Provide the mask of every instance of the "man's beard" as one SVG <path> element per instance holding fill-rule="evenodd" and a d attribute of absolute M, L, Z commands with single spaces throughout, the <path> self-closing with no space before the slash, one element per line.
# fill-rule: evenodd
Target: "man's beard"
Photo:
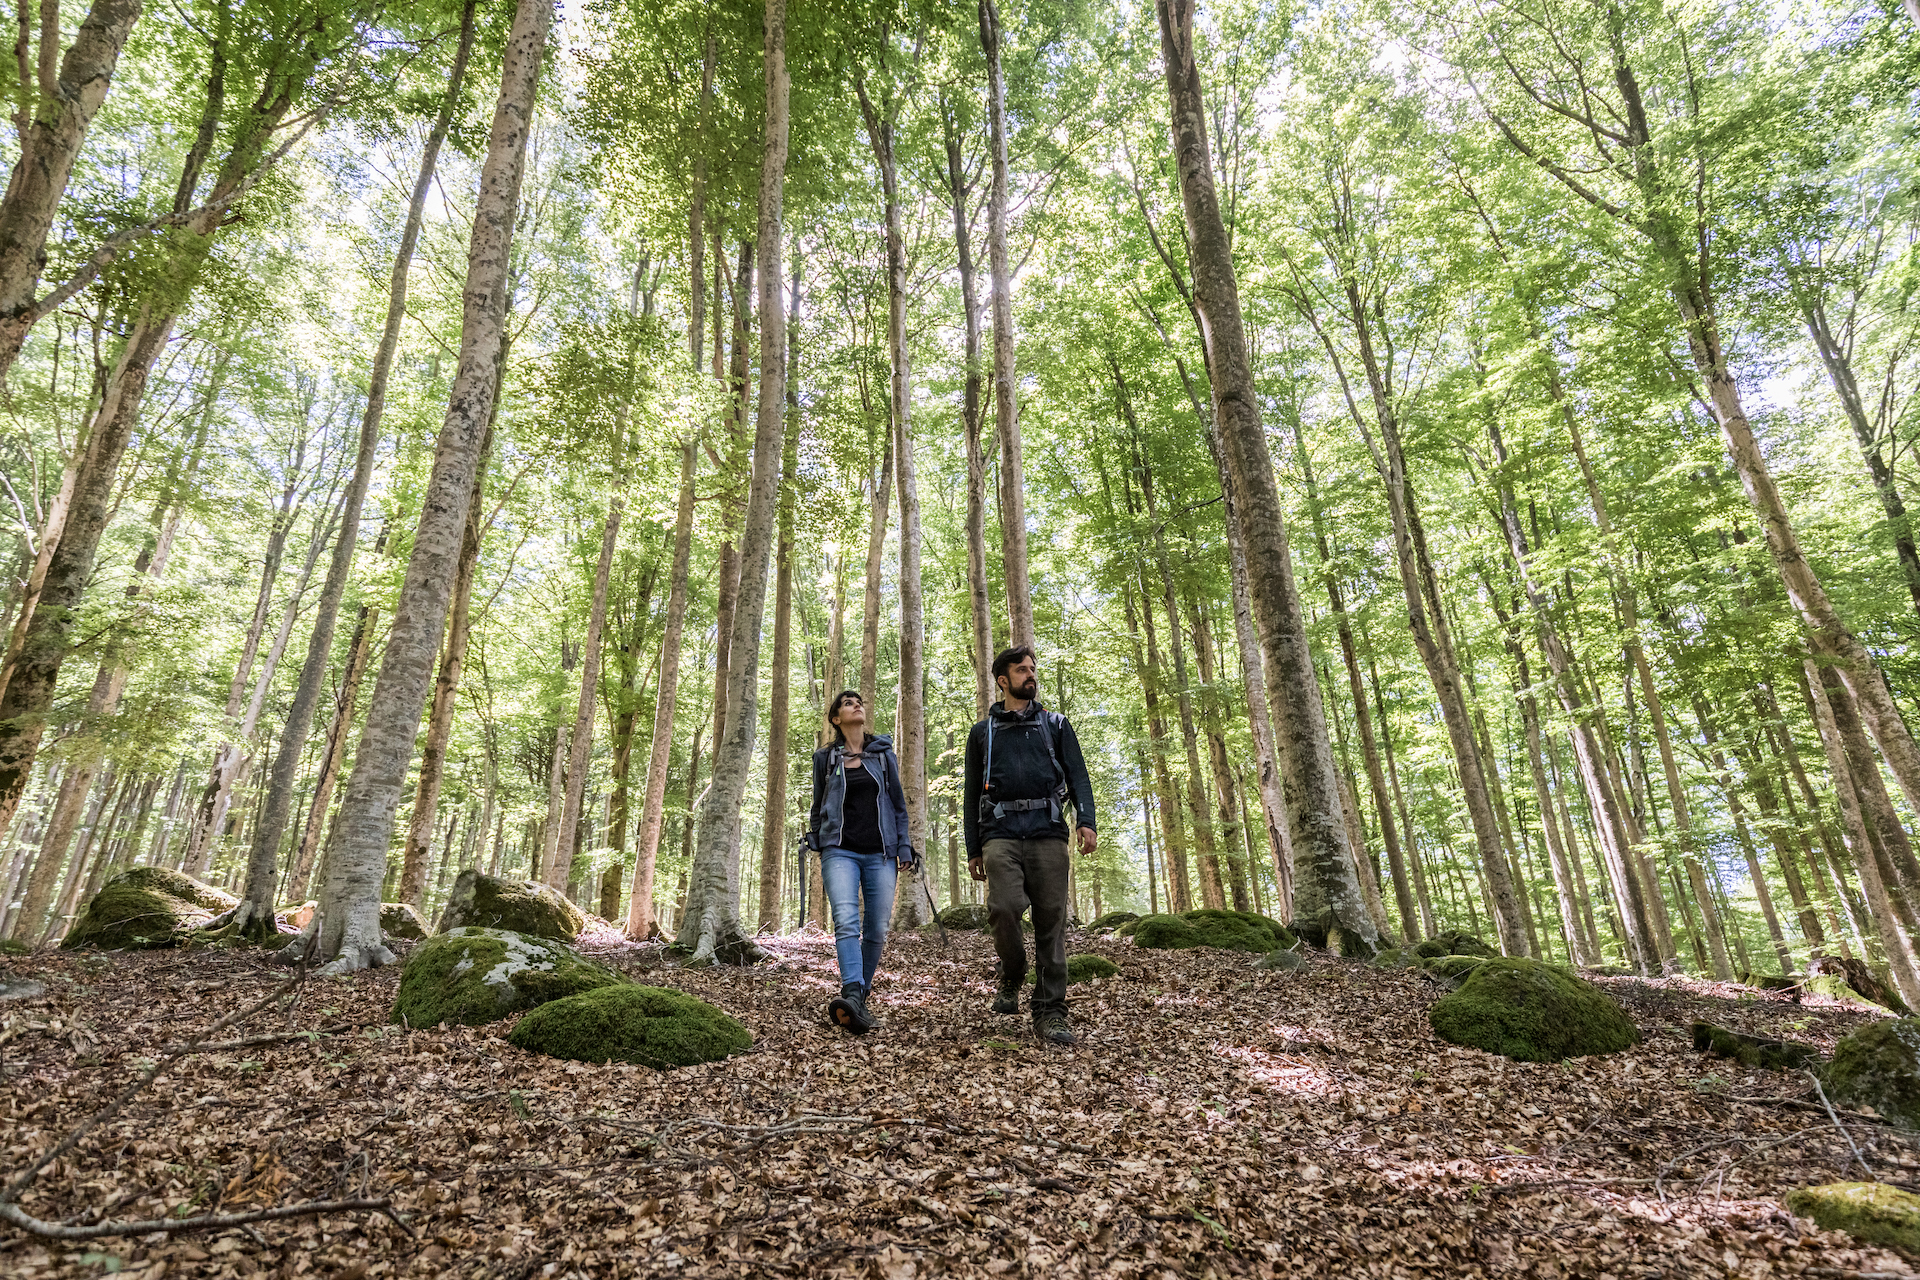
<path fill-rule="evenodd" d="M 1030 701 L 1037 696 L 1037 679 L 1031 679 L 1013 690 L 1014 696 L 1023 700 Z"/>

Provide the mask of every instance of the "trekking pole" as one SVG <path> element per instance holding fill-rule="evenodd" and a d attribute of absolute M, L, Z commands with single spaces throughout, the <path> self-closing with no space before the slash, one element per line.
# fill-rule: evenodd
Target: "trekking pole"
<path fill-rule="evenodd" d="M 940 919 L 939 912 L 923 871 L 920 877 L 923 889 L 935 922 L 939 929 L 942 940 L 943 947 L 950 949 L 950 942 L 943 923 Z"/>

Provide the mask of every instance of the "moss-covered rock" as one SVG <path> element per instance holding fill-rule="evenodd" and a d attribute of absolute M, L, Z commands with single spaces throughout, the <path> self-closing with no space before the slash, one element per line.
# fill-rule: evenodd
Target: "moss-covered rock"
<path fill-rule="evenodd" d="M 458 875 L 438 925 L 437 932 L 444 933 L 471 926 L 509 931 L 535 937 L 573 942 L 584 927 L 585 915 L 561 894 L 537 882 L 493 877 L 470 867 Z"/>
<path fill-rule="evenodd" d="M 183 932 L 203 926 L 238 904 L 235 897 L 175 870 L 154 866 L 138 866 L 110 879 L 87 905 L 62 942 L 62 948 L 97 947 L 106 949 L 167 947 L 172 945 Z"/>
<path fill-rule="evenodd" d="M 1413 949 L 1415 956 L 1422 958 L 1429 958 L 1452 955 L 1492 958 L 1499 955 L 1498 951 L 1476 936 L 1459 930 L 1447 930 L 1417 944 Z"/>
<path fill-rule="evenodd" d="M 621 972 L 584 958 L 563 943 L 502 930 L 470 926 L 428 938 L 406 961 L 392 1013 L 393 1019 L 415 1029 L 447 1023 L 473 1025 L 495 1021 L 517 1011 L 598 988 L 631 983 Z"/>
<path fill-rule="evenodd" d="M 1121 928 L 1123 935 L 1130 930 L 1136 945 L 1153 949 L 1187 949 L 1201 947 L 1265 954 L 1271 951 L 1296 946 L 1297 939 L 1289 928 L 1261 915 L 1218 909 L 1200 909 L 1179 915 L 1150 915 Z"/>
<path fill-rule="evenodd" d="M 1770 975 L 1747 972 L 1740 975 L 1741 984 L 1765 990 L 1788 992 L 1799 992 L 1800 980 L 1790 976 Z"/>
<path fill-rule="evenodd" d="M 1432 978 L 1450 990 L 1458 988 L 1472 972 L 1484 962 L 1484 957 L 1444 955 L 1424 958 L 1419 961 L 1419 967 Z"/>
<path fill-rule="evenodd" d="M 1794 1215 L 1811 1219 L 1823 1229 L 1844 1232 L 1865 1243 L 1894 1246 L 1912 1252 L 1920 1252 L 1920 1196 L 1883 1184 L 1854 1182 L 1801 1188 L 1789 1194 L 1784 1202 Z"/>
<path fill-rule="evenodd" d="M 1813 1047 L 1788 1041 L 1754 1036 L 1736 1032 L 1706 1022 L 1696 1021 L 1691 1026 L 1694 1050 L 1738 1062 L 1747 1067 L 1775 1070 L 1797 1070 L 1812 1066 L 1819 1054 Z"/>
<path fill-rule="evenodd" d="M 392 937 L 415 940 L 427 938 L 429 931 L 425 920 L 413 906 L 403 903 L 382 903 L 380 921 L 383 932 Z"/>
<path fill-rule="evenodd" d="M 1125 911 L 1111 911 L 1098 916 L 1088 927 L 1093 931 L 1116 930 L 1122 926 L 1136 921 L 1140 918 L 1139 914 Z"/>
<path fill-rule="evenodd" d="M 1920 1019 L 1897 1019 L 1873 1023 L 1840 1040 L 1823 1075 L 1826 1089 L 1833 1100 L 1847 1106 L 1871 1106 L 1877 1113 L 1908 1129 L 1920 1130 Z"/>
<path fill-rule="evenodd" d="M 1078 954 L 1067 957 L 1067 980 L 1069 985 L 1077 985 L 1115 976 L 1120 973 L 1120 967 L 1104 957 L 1093 954 Z M 1037 969 L 1029 968 L 1026 980 L 1027 985 L 1035 985 L 1037 981 Z"/>
<path fill-rule="evenodd" d="M 1554 966 L 1522 958 L 1488 958 L 1476 964 L 1457 990 L 1441 998 L 1430 1010 L 1430 1022 L 1437 1035 L 1451 1043 L 1478 1048 L 1521 1061 L 1546 1062 L 1623 1050 L 1638 1041 L 1637 1031 L 1620 1006 L 1601 989 Z"/>
<path fill-rule="evenodd" d="M 1416 967 L 1420 961 L 1407 950 L 1394 948 L 1388 948 L 1377 952 L 1370 962 L 1373 967 L 1385 969 L 1402 969 Z"/>
<path fill-rule="evenodd" d="M 960 930 L 986 930 L 989 926 L 987 908 L 982 904 L 957 904 L 940 911 L 937 917 L 940 923 L 949 929 Z"/>
<path fill-rule="evenodd" d="M 1306 966 L 1306 961 L 1299 951 L 1282 948 L 1267 953 L 1254 963 L 1256 969 L 1274 971 L 1291 971 L 1300 969 Z"/>
<path fill-rule="evenodd" d="M 625 984 L 605 987 L 541 1005 L 520 1020 L 507 1037 L 515 1047 L 557 1058 L 596 1063 L 619 1061 L 662 1069 L 718 1060 L 749 1048 L 752 1038 L 743 1025 L 715 1007 L 677 990 Z"/>

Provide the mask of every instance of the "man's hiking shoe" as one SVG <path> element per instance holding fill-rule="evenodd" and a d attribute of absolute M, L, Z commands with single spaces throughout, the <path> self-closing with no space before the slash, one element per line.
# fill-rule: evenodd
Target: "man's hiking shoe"
<path fill-rule="evenodd" d="M 1006 1015 L 1018 1015 L 1019 1009 L 1020 984 L 1009 986 L 1003 983 L 998 985 L 992 1003 L 992 1011 L 997 1014 Z"/>
<path fill-rule="evenodd" d="M 867 1008 L 864 985 L 857 983 L 843 984 L 842 993 L 828 1004 L 829 1021 L 856 1035 L 864 1034 L 875 1026 L 875 1021 Z"/>
<path fill-rule="evenodd" d="M 1065 1017 L 1053 1016 L 1035 1022 L 1035 1033 L 1041 1040 L 1055 1045 L 1072 1046 L 1078 1042 Z"/>

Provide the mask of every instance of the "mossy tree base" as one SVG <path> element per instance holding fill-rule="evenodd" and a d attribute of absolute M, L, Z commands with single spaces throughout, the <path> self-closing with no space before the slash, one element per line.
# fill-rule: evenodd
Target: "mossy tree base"
<path fill-rule="evenodd" d="M 518 1048 L 556 1058 L 594 1063 L 616 1061 L 662 1069 L 716 1061 L 749 1048 L 753 1040 L 744 1026 L 718 1009 L 683 992 L 663 988 L 626 984 L 604 987 L 541 1005 L 519 1020 L 507 1039 Z"/>
<path fill-rule="evenodd" d="M 1439 999 L 1428 1014 L 1434 1032 L 1449 1043 L 1478 1048 L 1520 1061 L 1547 1062 L 1624 1050 L 1638 1041 L 1637 1031 L 1620 1006 L 1602 990 L 1558 967 L 1520 958 L 1479 959 L 1456 991 Z"/>

